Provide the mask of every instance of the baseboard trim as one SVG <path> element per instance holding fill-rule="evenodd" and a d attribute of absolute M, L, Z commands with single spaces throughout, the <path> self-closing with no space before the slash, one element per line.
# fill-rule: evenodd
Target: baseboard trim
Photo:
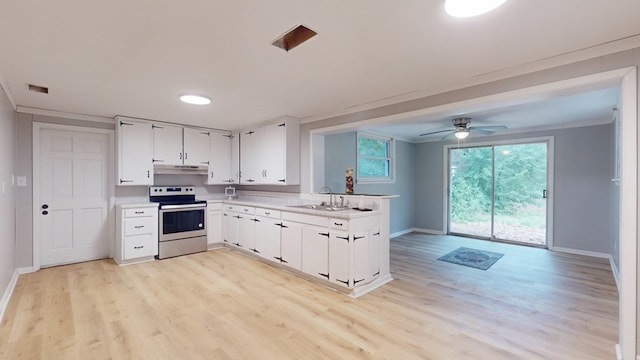
<path fill-rule="evenodd" d="M 426 229 L 422 228 L 414 228 L 413 227 L 412 232 L 424 233 L 426 234 L 439 235 L 444 235 L 444 232 L 439 230 Z"/>
<path fill-rule="evenodd" d="M 613 258 L 613 256 L 609 255 L 609 260 L 611 268 L 616 285 L 617 289 L 618 289 L 618 293 L 620 293 L 620 287 L 619 272 L 618 267 L 617 267 Z"/>
<path fill-rule="evenodd" d="M 32 267 L 22 267 L 17 269 L 17 271 L 19 275 L 27 274 L 35 272 L 36 270 L 35 268 L 31 266 Z"/>
<path fill-rule="evenodd" d="M 578 255 L 588 256 L 592 257 L 609 259 L 610 255 L 606 253 L 594 252 L 574 249 L 559 247 L 554 247 L 549 250 L 560 252 Z"/>
<path fill-rule="evenodd" d="M 0 323 L 2 322 L 3 316 L 12 294 L 18 279 L 19 275 L 18 269 L 15 269 L 11 279 L 6 288 L 0 301 Z"/>
<path fill-rule="evenodd" d="M 619 343 L 615 345 L 616 359 L 619 360 L 623 360 L 622 358 L 622 354 Z M 638 355 L 637 360 L 640 360 L 640 356 L 639 357 Z"/>
<path fill-rule="evenodd" d="M 398 232 L 392 233 L 388 236 L 391 238 L 399 237 L 400 236 L 413 232 L 414 230 L 413 228 L 409 228 Z"/>

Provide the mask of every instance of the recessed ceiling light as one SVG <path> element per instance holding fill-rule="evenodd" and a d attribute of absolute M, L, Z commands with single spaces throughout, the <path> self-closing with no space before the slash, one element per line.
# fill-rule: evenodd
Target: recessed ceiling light
<path fill-rule="evenodd" d="M 507 0 L 446 0 L 444 7 L 446 12 L 453 17 L 470 17 L 480 15 L 490 11 L 502 5 Z"/>
<path fill-rule="evenodd" d="M 211 103 L 211 99 L 207 97 L 198 95 L 188 94 L 180 96 L 180 100 L 184 102 L 189 104 L 200 105 L 206 105 Z"/>

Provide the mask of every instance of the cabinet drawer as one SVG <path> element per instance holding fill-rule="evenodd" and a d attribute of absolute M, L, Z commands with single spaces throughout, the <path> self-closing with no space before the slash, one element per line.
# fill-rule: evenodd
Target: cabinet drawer
<path fill-rule="evenodd" d="M 251 215 L 255 214 L 255 208 L 253 207 L 243 206 L 239 206 L 238 205 L 237 210 L 239 213 L 247 214 L 251 214 Z"/>
<path fill-rule="evenodd" d="M 330 219 L 329 222 L 330 227 L 334 229 L 348 230 L 349 225 L 349 221 L 344 219 Z"/>
<path fill-rule="evenodd" d="M 260 208 L 256 208 L 255 211 L 255 215 L 258 216 L 272 218 L 279 219 L 281 216 L 281 212 L 278 210 L 266 209 Z"/>
<path fill-rule="evenodd" d="M 159 227 L 156 220 L 152 217 L 144 217 L 142 218 L 135 218 L 125 219 L 124 225 L 124 236 L 138 235 L 143 234 L 150 234 Z"/>
<path fill-rule="evenodd" d="M 139 235 L 127 237 L 124 240 L 123 249 L 124 253 L 123 255 L 125 260 L 127 260 L 141 257 L 156 256 L 157 239 L 151 234 L 145 234 L 143 235 Z"/>
<path fill-rule="evenodd" d="M 329 219 L 325 217 L 297 213 L 283 212 L 282 215 L 282 220 L 289 220 L 295 222 L 314 225 L 327 228 Z"/>
<path fill-rule="evenodd" d="M 133 217 L 139 217 L 152 216 L 153 214 L 158 212 L 158 211 L 157 207 L 148 207 L 150 208 L 145 208 L 125 209 L 124 212 L 124 216 L 128 218 Z"/>
<path fill-rule="evenodd" d="M 207 205 L 207 210 L 210 211 L 217 211 L 222 210 L 223 207 L 221 202 L 208 202 Z"/>

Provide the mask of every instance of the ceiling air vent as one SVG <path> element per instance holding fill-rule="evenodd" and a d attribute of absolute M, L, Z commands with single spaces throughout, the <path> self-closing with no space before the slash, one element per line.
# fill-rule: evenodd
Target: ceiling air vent
<path fill-rule="evenodd" d="M 298 25 L 298 26 L 284 34 L 284 35 L 274 41 L 272 44 L 273 45 L 284 50 L 287 52 L 318 34 L 316 32 L 302 25 Z"/>
<path fill-rule="evenodd" d="M 49 91 L 48 87 L 40 86 L 31 84 L 27 84 L 28 90 L 34 92 L 42 93 L 47 94 L 49 93 Z"/>

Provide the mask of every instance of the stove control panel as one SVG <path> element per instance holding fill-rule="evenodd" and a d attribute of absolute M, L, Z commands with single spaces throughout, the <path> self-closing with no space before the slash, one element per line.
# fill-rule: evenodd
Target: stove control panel
<path fill-rule="evenodd" d="M 195 186 L 161 186 L 163 187 L 155 186 L 151 186 L 149 189 L 149 196 L 161 196 L 165 195 L 169 196 L 180 195 L 195 195 Z"/>

